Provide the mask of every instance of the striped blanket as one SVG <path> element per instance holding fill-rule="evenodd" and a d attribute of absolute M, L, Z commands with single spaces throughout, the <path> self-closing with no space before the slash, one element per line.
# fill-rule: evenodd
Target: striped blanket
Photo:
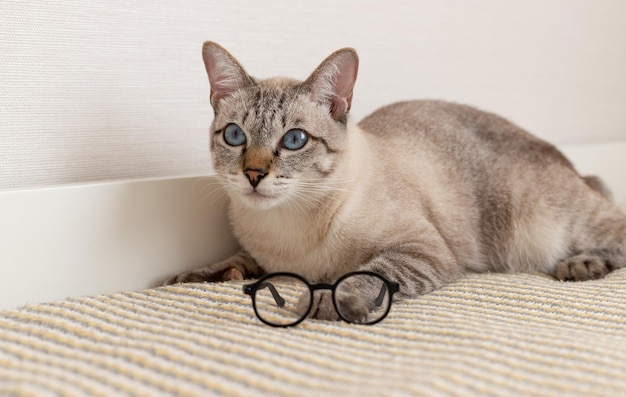
<path fill-rule="evenodd" d="M 71 299 L 0 312 L 0 395 L 5 396 L 103 396 L 216 395 L 239 396 L 322 396 L 470 395 L 626 396 L 626 270 L 620 270 L 602 280 L 580 283 L 559 283 L 541 276 L 522 274 L 509 275 L 499 274 L 473 275 L 443 289 L 414 300 L 394 303 L 387 319 L 374 326 L 307 320 L 295 328 L 277 329 L 261 324 L 253 313 L 249 297 L 241 292 L 241 282 L 178 285 L 141 291 Z"/>

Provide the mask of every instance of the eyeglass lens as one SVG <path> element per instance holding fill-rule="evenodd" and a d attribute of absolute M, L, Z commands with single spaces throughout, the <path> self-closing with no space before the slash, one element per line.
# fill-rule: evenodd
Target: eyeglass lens
<path fill-rule="evenodd" d="M 282 326 L 286 326 L 298 322 L 309 308 L 311 300 L 311 293 L 307 284 L 297 278 L 288 276 L 277 276 L 266 279 L 259 287 L 256 292 L 255 301 L 255 307 L 258 317 L 271 324 Z"/>
<path fill-rule="evenodd" d="M 383 279 L 370 274 L 354 274 L 342 280 L 337 284 L 335 294 L 335 305 L 341 317 L 350 322 L 355 322 L 367 324 L 379 321 L 387 314 L 391 303 L 390 301 L 391 295 Z M 363 313 L 355 315 L 355 309 L 360 308 Z"/>

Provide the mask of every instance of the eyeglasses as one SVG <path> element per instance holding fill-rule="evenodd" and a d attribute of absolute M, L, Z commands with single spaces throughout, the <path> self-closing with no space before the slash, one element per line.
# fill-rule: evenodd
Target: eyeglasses
<path fill-rule="evenodd" d="M 265 324 L 276 327 L 287 327 L 296 325 L 303 321 L 309 314 L 313 306 L 313 296 L 315 290 L 331 290 L 333 305 L 340 318 L 346 322 L 370 325 L 378 322 L 384 319 L 390 310 L 393 294 L 399 291 L 399 284 L 389 280 L 379 274 L 368 271 L 359 271 L 346 274 L 340 278 L 333 284 L 312 284 L 299 275 L 285 272 L 268 274 L 257 281 L 243 286 L 243 292 L 251 296 L 253 308 L 258 318 Z M 356 303 L 367 309 L 367 314 L 355 317 L 352 305 Z"/>

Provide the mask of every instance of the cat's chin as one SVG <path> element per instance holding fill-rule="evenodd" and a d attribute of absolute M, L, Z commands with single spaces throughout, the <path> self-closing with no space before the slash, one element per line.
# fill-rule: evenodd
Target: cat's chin
<path fill-rule="evenodd" d="M 277 206 L 284 200 L 279 196 L 271 196 L 254 191 L 239 195 L 239 198 L 241 202 L 250 207 L 255 209 L 266 210 Z"/>

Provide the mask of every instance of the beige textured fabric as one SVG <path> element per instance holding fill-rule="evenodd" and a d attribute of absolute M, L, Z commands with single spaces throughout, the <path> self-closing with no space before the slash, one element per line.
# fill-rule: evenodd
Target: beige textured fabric
<path fill-rule="evenodd" d="M 73 299 L 2 312 L 0 316 L 0 395 L 151 395 L 229 395 L 236 396 L 269 395 L 301 396 L 340 395 L 384 396 L 389 395 L 558 395 L 611 396 L 626 395 L 626 270 L 620 270 L 602 280 L 582 283 L 559 283 L 541 276 L 489 274 L 472 276 L 420 299 L 396 303 L 385 321 L 372 327 L 309 320 L 294 328 L 276 329 L 262 325 L 253 314 L 249 297 L 241 293 L 241 283 L 179 285 L 143 291 Z"/>

